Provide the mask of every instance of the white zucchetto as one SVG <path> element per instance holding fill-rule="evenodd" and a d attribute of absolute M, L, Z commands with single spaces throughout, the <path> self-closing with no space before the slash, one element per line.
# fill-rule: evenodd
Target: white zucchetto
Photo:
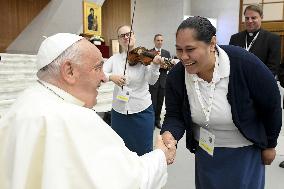
<path fill-rule="evenodd" d="M 38 51 L 37 58 L 36 57 L 37 70 L 39 70 L 49 64 L 53 61 L 61 54 L 72 45 L 83 38 L 83 37 L 80 36 L 75 34 L 67 33 L 58 33 L 47 38 L 43 41 Z"/>

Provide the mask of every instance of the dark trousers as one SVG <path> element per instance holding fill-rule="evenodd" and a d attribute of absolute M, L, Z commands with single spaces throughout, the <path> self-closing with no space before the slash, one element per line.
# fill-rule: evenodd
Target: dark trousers
<path fill-rule="evenodd" d="M 162 88 L 159 84 L 158 86 L 154 85 L 150 85 L 149 88 L 150 94 L 151 92 L 151 97 L 154 110 L 155 114 L 155 125 L 157 125 L 159 124 L 161 119 L 160 117 L 163 104 L 165 95 L 165 88 Z"/>

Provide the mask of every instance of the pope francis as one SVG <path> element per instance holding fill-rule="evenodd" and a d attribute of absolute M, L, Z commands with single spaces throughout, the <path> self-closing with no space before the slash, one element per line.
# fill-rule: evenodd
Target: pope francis
<path fill-rule="evenodd" d="M 102 69 L 103 61 L 100 51 L 92 44 L 85 39 L 77 35 L 65 33 L 59 33 L 45 39 L 40 46 L 37 56 L 38 79 L 37 83 L 24 91 L 5 115 L 0 121 L 0 189 L 139 189 L 159 189 L 165 184 L 167 177 L 167 165 L 173 158 L 175 151 L 166 147 L 159 135 L 156 144 L 157 149 L 140 157 L 126 148 L 122 139 L 91 109 L 96 103 L 97 89 L 104 80 L 105 76 Z"/>

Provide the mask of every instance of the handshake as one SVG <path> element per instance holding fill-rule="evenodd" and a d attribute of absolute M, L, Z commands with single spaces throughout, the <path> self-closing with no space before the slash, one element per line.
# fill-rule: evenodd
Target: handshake
<path fill-rule="evenodd" d="M 161 149 L 165 154 L 166 160 L 168 165 L 173 163 L 176 155 L 176 146 L 177 142 L 169 131 L 165 131 L 162 135 L 158 135 L 157 137 L 156 144 L 156 149 Z"/>

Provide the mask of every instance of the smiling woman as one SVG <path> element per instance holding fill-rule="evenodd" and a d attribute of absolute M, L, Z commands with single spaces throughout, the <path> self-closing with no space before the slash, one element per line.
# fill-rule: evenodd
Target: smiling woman
<path fill-rule="evenodd" d="M 176 38 L 176 52 L 177 56 L 181 61 L 184 65 L 188 73 L 193 74 L 197 74 L 201 78 L 209 82 L 212 80 L 213 75 L 213 71 L 215 63 L 216 41 L 216 29 L 209 23 L 202 23 L 205 25 L 202 27 L 208 27 L 208 31 L 203 28 L 194 28 L 194 22 L 191 29 L 185 24 L 181 24 L 177 33 Z"/>
<path fill-rule="evenodd" d="M 169 140 L 180 140 L 186 131 L 187 137 L 187 148 L 195 154 L 196 169 L 195 173 L 196 189 L 203 189 L 222 188 L 241 189 L 245 187 L 252 189 L 264 189 L 265 165 L 271 164 L 275 157 L 275 148 L 282 123 L 281 119 L 282 115 L 280 103 L 280 95 L 276 81 L 271 73 L 258 58 L 241 48 L 233 46 L 217 46 L 216 41 L 216 29 L 207 18 L 199 17 L 190 17 L 182 22 L 179 26 L 176 33 L 176 53 L 181 62 L 174 66 L 168 75 L 166 86 L 166 114 L 161 132 L 165 143 Z M 264 91 L 272 92 L 274 94 L 266 94 Z M 272 99 L 267 100 L 267 95 L 269 95 Z"/>

